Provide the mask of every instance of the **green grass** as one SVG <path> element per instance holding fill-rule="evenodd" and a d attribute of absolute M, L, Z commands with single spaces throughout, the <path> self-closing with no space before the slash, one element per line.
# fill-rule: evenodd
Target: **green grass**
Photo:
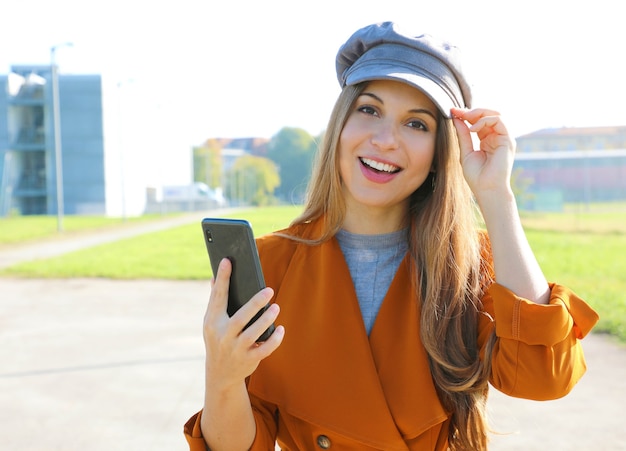
<path fill-rule="evenodd" d="M 12 216 L 4 218 L 0 218 L 0 246 L 5 245 L 33 241 L 50 238 L 58 238 L 96 229 L 101 229 L 122 226 L 128 224 L 133 224 L 138 222 L 152 220 L 163 216 L 157 215 L 147 215 L 139 217 L 134 217 L 123 220 L 119 218 L 114 218 L 98 216 L 81 216 L 69 215 L 63 217 L 63 231 L 59 232 L 57 226 L 57 216 Z"/>
<path fill-rule="evenodd" d="M 61 256 L 40 261 L 22 263 L 0 271 L 0 275 L 39 278 L 93 277 L 119 279 L 140 279 L 144 278 L 181 280 L 206 279 L 211 277 L 211 270 L 199 222 L 192 224 L 152 233 L 74 252 Z M 301 207 L 270 207 L 262 209 L 254 209 L 233 213 L 230 217 L 245 218 L 251 222 L 256 236 L 284 227 L 301 211 Z"/>
<path fill-rule="evenodd" d="M 589 303 L 600 314 L 600 322 L 594 330 L 598 332 L 605 332 L 619 337 L 622 341 L 626 341 L 626 234 L 580 233 L 565 233 L 527 229 L 528 239 L 547 278 L 567 286 Z"/>
<path fill-rule="evenodd" d="M 587 301 L 601 315 L 600 324 L 593 330 L 612 334 L 626 342 L 626 237 L 626 211 L 590 213 L 574 209 L 559 213 L 524 213 L 523 220 L 529 241 L 548 279 L 566 285 Z M 175 280 L 206 279 L 211 278 L 211 271 L 199 224 L 192 224 L 71 253 L 66 255 L 41 261 L 25 263 L 0 271 L 3 276 L 56 278 L 93 277 L 120 279 L 154 278 Z M 249 219 L 257 236 L 286 226 L 300 211 L 300 207 L 270 207 L 236 212 L 229 216 Z M 105 220 L 99 227 L 112 225 Z M 81 225 L 86 228 L 88 222 L 87 217 Z M 55 227 L 54 217 L 50 226 Z M 36 222 L 40 219 L 29 217 Z M 72 222 L 68 219 L 68 228 Z"/>
<path fill-rule="evenodd" d="M 566 205 L 564 211 L 559 213 L 523 213 L 522 218 L 528 239 L 547 278 L 567 286 L 588 302 L 600 314 L 600 320 L 594 331 L 610 333 L 626 343 L 626 204 L 607 203 L 591 205 Z"/>
<path fill-rule="evenodd" d="M 592 212 L 586 211 L 567 210 L 559 213 L 529 212 L 525 212 L 521 215 L 525 228 L 529 229 L 573 233 L 616 234 L 626 234 L 626 210 L 621 212 L 613 211 L 609 212 L 605 211 Z"/>

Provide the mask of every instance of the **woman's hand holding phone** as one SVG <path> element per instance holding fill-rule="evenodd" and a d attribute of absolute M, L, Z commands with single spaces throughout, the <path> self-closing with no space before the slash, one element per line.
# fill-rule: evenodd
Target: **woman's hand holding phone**
<path fill-rule="evenodd" d="M 228 296 L 232 266 L 228 259 L 224 258 L 219 264 L 218 270 L 212 282 L 210 299 L 205 316 L 203 332 L 206 350 L 207 380 L 211 380 L 211 385 L 218 384 L 228 385 L 240 383 L 254 371 L 262 359 L 266 358 L 281 344 L 284 334 L 284 328 L 278 325 L 266 341 L 261 343 L 257 342 L 257 338 L 274 323 L 279 313 L 279 306 L 271 303 L 260 317 L 253 322 L 244 330 L 244 328 L 262 308 L 268 304 L 273 294 L 272 288 L 264 288 L 255 295 L 233 315 L 229 317 L 227 313 Z"/>
<path fill-rule="evenodd" d="M 258 338 L 275 320 L 279 312 L 278 304 L 272 304 L 246 329 L 242 330 L 258 313 L 261 308 L 267 305 L 273 294 L 272 288 L 263 288 L 230 317 L 227 311 L 232 265 L 227 257 L 220 261 L 211 284 L 211 293 L 204 319 L 203 335 L 206 349 L 205 374 L 205 396 L 201 424 L 203 434 L 209 446 L 215 449 L 223 446 L 245 449 L 250 447 L 257 430 L 244 380 L 255 371 L 261 360 L 270 355 L 281 344 L 284 334 L 284 327 L 278 326 L 265 342 L 257 342 Z M 216 435 L 211 432 L 216 430 L 224 432 Z"/>

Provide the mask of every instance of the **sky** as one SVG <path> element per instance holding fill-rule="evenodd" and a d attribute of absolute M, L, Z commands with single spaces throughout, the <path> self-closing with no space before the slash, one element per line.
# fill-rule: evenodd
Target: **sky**
<path fill-rule="evenodd" d="M 334 59 L 339 46 L 360 26 L 390 19 L 417 33 L 426 32 L 446 38 L 462 49 L 465 67 L 474 90 L 475 105 L 500 110 L 514 137 L 546 127 L 612 125 L 626 125 L 624 117 L 626 66 L 623 50 L 626 30 L 619 2 L 608 0 L 583 1 L 575 0 L 448 1 L 340 0 L 329 2 L 273 0 L 193 0 L 161 1 L 113 0 L 33 0 L 11 2 L 0 28 L 0 73 L 6 73 L 12 64 L 50 64 L 50 47 L 72 41 L 73 47 L 59 47 L 56 53 L 61 73 L 101 73 L 109 82 L 122 83 L 129 94 L 140 97 L 147 116 L 157 115 L 193 144 L 210 137 L 272 136 L 285 126 L 302 128 L 315 135 L 323 130 L 339 89 L 334 70 Z"/>
<path fill-rule="evenodd" d="M 615 125 L 626 125 L 625 55 L 626 29 L 620 4 L 612 0 L 507 0 L 444 1 L 352 0 L 319 1 L 281 0 L 105 0 L 32 0 L 11 2 L 4 7 L 0 35 L 0 73 L 7 73 L 13 64 L 50 64 L 50 48 L 57 45 L 56 60 L 61 74 L 101 74 L 105 85 L 117 87 L 118 105 L 125 128 L 147 129 L 159 156 L 161 183 L 175 170 L 166 157 L 173 152 L 187 154 L 191 147 L 213 137 L 271 137 L 284 127 L 300 127 L 315 136 L 324 130 L 339 88 L 335 73 L 335 58 L 338 48 L 359 27 L 389 19 L 418 34 L 426 32 L 449 40 L 461 49 L 465 71 L 473 88 L 474 105 L 499 110 L 514 138 L 543 128 Z M 146 154 L 134 153 L 135 163 L 139 165 Z M 186 156 L 181 171 L 189 175 L 189 163 Z"/>

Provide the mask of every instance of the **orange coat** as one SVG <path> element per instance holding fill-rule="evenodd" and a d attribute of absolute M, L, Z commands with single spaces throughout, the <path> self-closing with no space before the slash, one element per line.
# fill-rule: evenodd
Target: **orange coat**
<path fill-rule="evenodd" d="M 282 307 L 278 322 L 286 327 L 284 342 L 272 355 L 263 361 L 249 379 L 248 386 L 257 426 L 257 435 L 251 450 L 271 451 L 276 440 L 283 450 L 337 449 L 366 451 L 446 450 L 450 415 L 440 403 L 429 369 L 428 359 L 420 340 L 419 305 L 413 290 L 407 256 L 402 262 L 383 302 L 369 337 L 366 332 L 350 274 L 339 245 L 335 239 L 318 246 L 309 246 L 270 234 L 257 240 L 267 285 L 275 289 L 274 301 Z M 501 285 L 493 284 L 482 298 L 485 312 L 479 328 L 479 345 L 483 345 L 494 327 L 498 338 L 493 357 L 491 382 L 494 387 L 511 396 L 540 400 L 562 397 L 569 392 L 586 370 L 583 352 L 578 340 L 584 337 L 599 318 L 587 304 L 566 288 L 554 284 L 549 305 L 538 305 L 517 297 Z M 192 451 L 205 451 L 198 412 L 185 424 L 185 434 Z"/>

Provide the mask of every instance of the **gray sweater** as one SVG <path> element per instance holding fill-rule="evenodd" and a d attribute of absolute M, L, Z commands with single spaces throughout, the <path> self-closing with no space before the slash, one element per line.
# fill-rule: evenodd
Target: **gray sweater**
<path fill-rule="evenodd" d="M 354 234 L 341 229 L 336 236 L 345 258 L 350 272 L 360 306 L 366 330 L 369 336 L 383 300 L 399 266 L 408 249 L 407 228 L 393 233 L 377 235 L 366 235 Z"/>

